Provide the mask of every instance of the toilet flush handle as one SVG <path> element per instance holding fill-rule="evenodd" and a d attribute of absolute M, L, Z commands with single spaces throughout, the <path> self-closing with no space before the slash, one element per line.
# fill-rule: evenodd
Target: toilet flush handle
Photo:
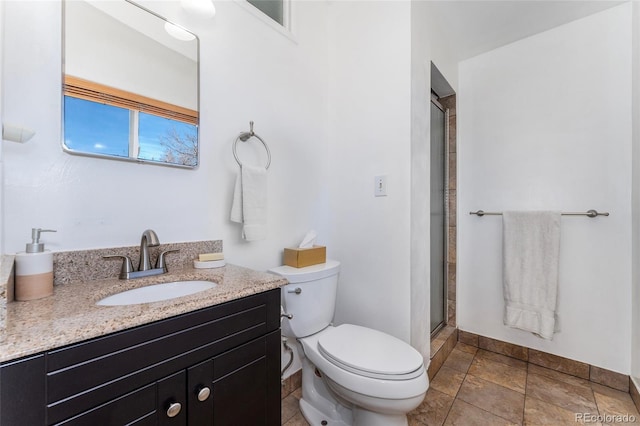
<path fill-rule="evenodd" d="M 302 293 L 302 289 L 298 287 L 294 290 L 289 290 L 286 292 L 291 293 L 300 294 Z"/>

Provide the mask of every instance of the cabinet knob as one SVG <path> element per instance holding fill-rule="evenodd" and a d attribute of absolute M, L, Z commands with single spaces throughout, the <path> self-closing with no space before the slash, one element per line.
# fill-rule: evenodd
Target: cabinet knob
<path fill-rule="evenodd" d="M 197 397 L 200 402 L 206 401 L 209 398 L 211 391 L 209 387 L 201 387 L 197 392 Z"/>
<path fill-rule="evenodd" d="M 174 402 L 169 405 L 166 413 L 168 417 L 172 418 L 176 416 L 180 413 L 181 409 L 181 404 L 177 402 Z"/>

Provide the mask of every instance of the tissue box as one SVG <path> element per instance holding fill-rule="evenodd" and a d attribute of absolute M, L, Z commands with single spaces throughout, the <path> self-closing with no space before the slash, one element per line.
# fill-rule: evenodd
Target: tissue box
<path fill-rule="evenodd" d="M 290 266 L 297 268 L 300 268 L 312 265 L 324 263 L 326 262 L 326 246 L 315 246 L 308 248 L 284 248 L 284 264 Z"/>

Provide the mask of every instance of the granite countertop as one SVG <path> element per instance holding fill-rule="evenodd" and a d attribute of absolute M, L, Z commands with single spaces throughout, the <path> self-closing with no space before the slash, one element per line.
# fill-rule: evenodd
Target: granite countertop
<path fill-rule="evenodd" d="M 161 275 L 125 281 L 115 278 L 111 279 L 71 283 L 55 286 L 53 295 L 43 299 L 24 302 L 7 303 L 5 323 L 0 323 L 0 362 L 18 358 L 170 317 L 280 287 L 287 283 L 286 279 L 274 275 L 227 264 L 223 268 L 209 269 L 186 268 Z M 191 295 L 165 301 L 124 306 L 97 306 L 95 302 L 107 296 L 138 287 L 179 280 L 207 280 L 218 284 L 215 288 Z"/>

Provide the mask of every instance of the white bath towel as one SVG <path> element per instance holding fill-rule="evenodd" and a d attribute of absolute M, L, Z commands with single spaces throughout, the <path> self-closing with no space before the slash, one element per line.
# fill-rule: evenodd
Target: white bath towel
<path fill-rule="evenodd" d="M 234 194 L 230 216 L 231 221 L 243 224 L 242 233 L 242 238 L 248 241 L 256 241 L 266 239 L 267 233 L 267 170 L 263 167 L 257 167 L 242 165 L 236 179 Z"/>
<path fill-rule="evenodd" d="M 504 322 L 507 326 L 529 331 L 545 339 L 551 340 L 555 331 L 557 331 L 556 312 L 558 285 L 560 239 L 560 212 L 539 211 L 521 212 L 505 212 L 503 214 L 503 288 L 505 304 Z"/>

